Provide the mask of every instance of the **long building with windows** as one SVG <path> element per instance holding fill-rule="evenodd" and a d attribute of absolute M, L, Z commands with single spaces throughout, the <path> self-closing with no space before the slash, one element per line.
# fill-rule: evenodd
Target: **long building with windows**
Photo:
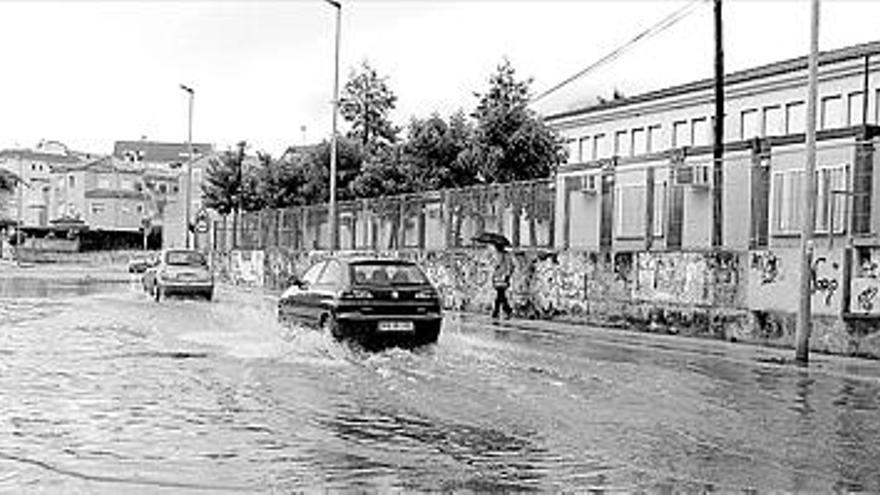
<path fill-rule="evenodd" d="M 560 248 L 606 251 L 703 251 L 713 249 L 752 252 L 757 263 L 769 256 L 796 267 L 803 211 L 807 77 L 807 57 L 800 57 L 725 75 L 724 86 L 724 154 L 721 185 L 713 177 L 714 84 L 711 78 L 546 116 L 544 120 L 564 137 L 569 147 L 569 162 L 560 168 L 556 181 L 556 246 Z M 816 260 L 832 269 L 846 272 L 834 279 L 842 282 L 832 297 L 813 306 L 832 314 L 854 312 L 862 278 L 876 280 L 875 268 L 880 256 L 880 176 L 875 148 L 880 138 L 880 41 L 820 53 L 817 128 Z M 789 311 L 796 307 L 797 277 L 792 273 L 784 284 L 762 284 L 759 279 L 749 291 L 749 305 Z M 718 186 L 722 195 L 720 216 L 713 212 L 713 190 Z M 715 222 L 721 222 L 721 246 L 712 246 L 712 232 Z M 855 246 L 852 259 L 842 248 L 850 242 Z"/>

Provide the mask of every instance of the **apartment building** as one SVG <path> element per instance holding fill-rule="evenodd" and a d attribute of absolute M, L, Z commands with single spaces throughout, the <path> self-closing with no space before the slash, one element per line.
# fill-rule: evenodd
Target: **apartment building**
<path fill-rule="evenodd" d="M 713 175 L 714 86 L 711 78 L 546 116 L 545 121 L 565 137 L 570 153 L 569 162 L 560 168 L 556 181 L 556 245 L 565 248 L 614 252 L 707 251 L 747 252 L 749 256 L 747 304 L 751 310 L 797 311 L 800 235 L 803 215 L 807 78 L 806 56 L 727 74 L 724 85 L 724 157 L 720 185 Z M 819 58 L 817 136 L 816 208 L 813 276 L 816 281 L 814 311 L 831 314 L 880 316 L 880 305 L 874 304 L 872 294 L 880 293 L 880 207 L 880 163 L 874 149 L 880 140 L 880 41 L 820 53 Z M 713 211 L 713 193 L 722 192 L 720 216 Z M 721 228 L 721 245 L 713 245 L 712 234 L 717 222 Z"/>
<path fill-rule="evenodd" d="M 7 195 L 4 208 L 7 213 L 17 219 L 20 213 L 22 224 L 27 227 L 46 227 L 53 215 L 50 210 L 51 194 L 51 179 L 53 171 L 56 167 L 80 164 L 90 159 L 90 155 L 70 151 L 62 144 L 56 141 L 43 141 L 33 148 L 9 149 L 0 151 L 0 168 L 20 178 L 19 186 L 13 194 Z"/>
<path fill-rule="evenodd" d="M 712 153 L 714 96 L 712 80 L 703 80 L 545 117 L 547 122 L 564 136 L 569 146 L 569 163 L 559 169 L 557 193 L 557 245 L 586 248 L 628 249 L 711 248 L 712 208 Z M 806 118 L 806 57 L 801 57 L 726 75 L 725 82 L 725 155 L 723 181 L 723 246 L 731 248 L 790 245 L 800 228 L 800 186 Z M 861 190 L 869 191 L 872 155 L 855 155 L 861 144 L 875 135 L 872 127 L 880 123 L 880 41 L 823 53 L 820 59 L 818 128 L 819 132 L 817 232 L 846 233 L 847 196 L 842 193 L 854 174 Z M 853 216 L 866 223 L 868 197 L 857 197 Z"/>
<path fill-rule="evenodd" d="M 136 232 L 140 230 L 144 219 L 151 218 L 155 213 L 155 207 L 145 191 L 143 168 L 113 157 L 102 157 L 83 163 L 56 166 L 51 178 L 50 210 L 53 218 L 67 218 L 83 220 L 90 230 L 125 232 Z"/>

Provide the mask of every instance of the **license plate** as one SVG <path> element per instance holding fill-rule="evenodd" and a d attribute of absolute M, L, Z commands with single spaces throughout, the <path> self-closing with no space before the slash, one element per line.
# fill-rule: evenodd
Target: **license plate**
<path fill-rule="evenodd" d="M 410 332 L 414 330 L 414 325 L 412 321 L 381 321 L 378 325 L 378 331 L 399 332 Z"/>

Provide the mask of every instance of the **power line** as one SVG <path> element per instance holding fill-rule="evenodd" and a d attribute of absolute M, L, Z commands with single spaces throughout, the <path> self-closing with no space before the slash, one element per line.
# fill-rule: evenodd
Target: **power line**
<path fill-rule="evenodd" d="M 657 23 L 646 29 L 627 42 L 601 58 L 584 69 L 571 76 L 532 99 L 533 103 L 545 97 L 598 68 L 614 60 L 633 47 L 640 42 L 648 39 L 656 35 L 672 26 L 693 12 L 699 3 L 706 3 L 710 0 L 693 0 L 693 1 L 672 13 Z"/>

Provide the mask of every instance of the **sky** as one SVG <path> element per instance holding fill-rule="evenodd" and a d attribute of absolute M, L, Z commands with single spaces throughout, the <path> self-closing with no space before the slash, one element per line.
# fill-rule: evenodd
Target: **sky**
<path fill-rule="evenodd" d="M 278 155 L 289 145 L 315 142 L 330 137 L 336 10 L 324 0 L 259 1 L 207 0 L 21 2 L 0 0 L 0 148 L 34 146 L 42 139 L 58 140 L 77 150 L 109 154 L 115 140 L 186 141 L 188 97 L 179 84 L 194 87 L 193 141 L 213 143 L 221 151 L 244 139 L 254 149 Z M 507 57 L 536 95 L 583 69 L 692 0 L 541 1 L 533 0 L 341 0 L 340 87 L 361 61 L 369 61 L 399 98 L 391 118 L 402 127 L 412 118 L 472 111 L 496 67 Z M 624 56 L 534 104 L 537 111 L 547 112 L 574 107 L 598 95 L 610 96 L 615 88 L 628 95 L 712 76 L 713 46 L 712 2 L 698 0 L 698 5 L 681 21 L 628 51 Z M 725 69 L 732 71 L 806 54 L 809 47 L 809 2 L 805 0 L 723 0 Z M 879 39 L 880 1 L 821 0 L 820 47 L 821 51 Z"/>

